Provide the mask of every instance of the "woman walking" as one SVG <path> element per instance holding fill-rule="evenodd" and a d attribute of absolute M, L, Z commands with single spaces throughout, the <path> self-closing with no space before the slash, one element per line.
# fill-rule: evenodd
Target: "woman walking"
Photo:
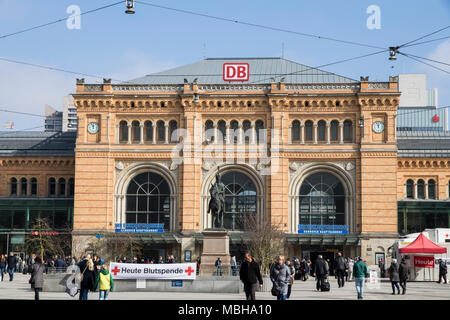
<path fill-rule="evenodd" d="M 0 257 L 0 267 L 1 281 L 5 280 L 4 279 L 4 275 L 6 272 L 6 263 L 7 265 L 6 258 L 6 257 L 3 253 Z"/>
<path fill-rule="evenodd" d="M 290 279 L 291 273 L 287 266 L 284 263 L 284 256 L 278 256 L 276 262 L 272 267 L 270 273 L 270 278 L 273 284 L 273 294 L 276 294 L 278 300 L 286 300 L 288 291 L 288 284 Z"/>
<path fill-rule="evenodd" d="M 90 255 L 86 255 L 84 259 L 78 265 L 80 269 L 81 275 L 80 300 L 88 300 L 88 292 L 90 291 L 94 291 L 95 273 L 93 260 L 90 257 Z"/>
<path fill-rule="evenodd" d="M 395 295 L 395 288 L 397 288 L 398 295 L 399 293 L 400 295 L 399 280 L 400 282 L 399 270 L 399 266 L 397 262 L 397 259 L 392 259 L 392 261 L 391 265 L 389 269 L 390 281 L 391 281 L 392 289 L 393 290 L 392 294 Z"/>
<path fill-rule="evenodd" d="M 42 264 L 42 260 L 38 257 L 35 258 L 35 263 L 32 268 L 30 281 L 31 287 L 33 290 L 34 288 L 35 296 L 35 300 L 39 300 L 39 292 L 42 291 L 44 281 L 43 276 L 43 275 L 45 271 L 45 265 Z"/>
<path fill-rule="evenodd" d="M 288 258 L 286 261 L 286 265 L 288 268 L 291 274 L 290 278 L 288 282 L 288 289 L 286 298 L 289 299 L 294 281 L 295 273 L 295 267 L 292 265 L 290 260 Z"/>

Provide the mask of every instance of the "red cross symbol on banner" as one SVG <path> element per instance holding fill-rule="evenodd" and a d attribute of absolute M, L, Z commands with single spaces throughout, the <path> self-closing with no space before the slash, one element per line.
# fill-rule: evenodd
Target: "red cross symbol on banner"
<path fill-rule="evenodd" d="M 115 268 L 110 271 L 114 274 L 115 277 L 120 271 L 120 270 L 116 265 Z"/>
<path fill-rule="evenodd" d="M 188 269 L 185 270 L 186 274 L 187 272 L 189 277 L 190 275 L 191 277 L 191 273 L 195 272 L 194 271 L 189 265 Z"/>

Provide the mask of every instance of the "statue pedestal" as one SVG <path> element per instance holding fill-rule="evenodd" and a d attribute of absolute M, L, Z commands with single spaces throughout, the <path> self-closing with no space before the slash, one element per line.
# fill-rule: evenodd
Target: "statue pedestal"
<path fill-rule="evenodd" d="M 201 257 L 200 275 L 216 275 L 216 269 L 215 265 L 216 259 L 220 257 L 222 264 L 222 275 L 230 275 L 230 265 L 229 242 L 229 236 L 227 230 L 204 230 L 203 233 L 203 249 Z"/>

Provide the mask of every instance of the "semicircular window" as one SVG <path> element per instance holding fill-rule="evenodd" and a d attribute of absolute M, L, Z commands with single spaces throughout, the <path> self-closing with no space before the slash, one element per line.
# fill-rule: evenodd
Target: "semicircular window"
<path fill-rule="evenodd" d="M 164 224 L 164 230 L 170 230 L 170 190 L 168 182 L 159 174 L 152 172 L 145 172 L 134 177 L 130 182 L 127 189 L 126 200 L 126 223 L 160 224 Z"/>
<path fill-rule="evenodd" d="M 303 182 L 300 188 L 299 203 L 300 203 L 299 218 L 299 224 L 312 225 L 345 225 L 345 190 L 340 180 L 330 173 L 320 172 L 308 176 Z"/>
<path fill-rule="evenodd" d="M 256 187 L 252 180 L 246 175 L 240 172 L 232 171 L 222 175 L 221 180 L 225 187 L 225 203 L 224 228 L 231 230 L 247 230 L 246 225 L 249 221 L 253 221 L 256 216 L 257 206 L 257 194 Z"/>

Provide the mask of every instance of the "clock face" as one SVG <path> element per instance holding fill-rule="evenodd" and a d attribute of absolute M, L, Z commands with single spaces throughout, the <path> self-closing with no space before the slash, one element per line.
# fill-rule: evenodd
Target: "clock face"
<path fill-rule="evenodd" d="M 98 132 L 99 128 L 98 123 L 94 122 L 92 122 L 88 124 L 88 131 L 89 133 L 94 134 Z"/>
<path fill-rule="evenodd" d="M 378 121 L 373 124 L 373 128 L 374 132 L 379 133 L 383 132 L 384 128 L 384 123 L 380 121 Z"/>

